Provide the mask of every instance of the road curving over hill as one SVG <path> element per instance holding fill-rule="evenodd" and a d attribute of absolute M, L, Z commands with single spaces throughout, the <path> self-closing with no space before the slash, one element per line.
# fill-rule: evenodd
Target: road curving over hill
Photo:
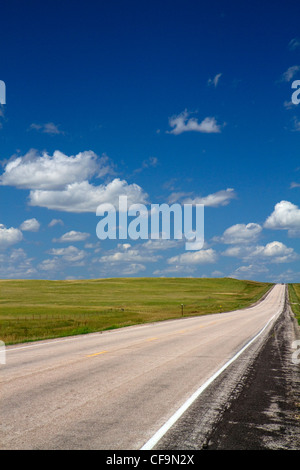
<path fill-rule="evenodd" d="M 159 322 L 99 333 L 11 346 L 6 349 L 7 364 L 0 368 L 0 423 L 0 449 L 144 449 L 163 448 L 176 449 L 203 448 L 219 419 L 220 412 L 238 386 L 242 387 L 244 377 L 268 339 L 275 324 L 284 313 L 286 305 L 286 286 L 277 284 L 261 302 L 247 309 L 217 314 Z M 180 440 L 175 432 L 180 429 Z"/>

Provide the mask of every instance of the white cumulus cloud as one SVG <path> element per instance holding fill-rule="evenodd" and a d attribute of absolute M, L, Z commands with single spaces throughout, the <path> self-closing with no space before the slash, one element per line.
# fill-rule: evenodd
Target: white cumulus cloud
<path fill-rule="evenodd" d="M 272 213 L 265 222 L 264 227 L 268 229 L 272 229 L 277 230 L 279 229 L 284 230 L 288 230 L 288 234 L 291 236 L 295 236 L 300 235 L 300 210 L 298 206 L 288 201 L 283 200 L 275 205 L 274 211 Z"/>
<path fill-rule="evenodd" d="M 254 223 L 250 223 L 248 224 L 236 224 L 226 229 L 221 237 L 215 237 L 214 240 L 219 241 L 226 244 L 241 244 L 246 243 L 255 242 L 259 236 L 263 228 L 258 224 Z"/>
<path fill-rule="evenodd" d="M 71 263 L 75 263 L 84 259 L 86 255 L 86 253 L 84 250 L 80 250 L 73 246 L 68 246 L 70 247 L 62 248 L 54 249 L 54 248 L 49 251 L 49 255 L 50 254 L 57 257 L 62 257 L 64 261 Z"/>
<path fill-rule="evenodd" d="M 213 263 L 217 261 L 217 255 L 214 249 L 207 249 L 207 250 L 203 250 L 192 252 L 188 252 L 169 258 L 167 262 L 170 264 L 183 265 L 200 264 Z"/>
<path fill-rule="evenodd" d="M 92 212 L 96 211 L 98 205 L 108 203 L 113 204 L 117 210 L 119 203 L 119 196 L 127 196 L 128 200 L 128 206 L 135 203 L 146 204 L 148 195 L 143 191 L 141 187 L 136 184 L 129 184 L 124 180 L 117 178 L 106 185 L 102 184 L 97 186 L 91 184 L 87 181 L 67 185 L 66 188 L 60 191 L 53 191 L 35 190 L 30 192 L 29 203 L 32 206 L 44 207 L 49 209 L 75 213 Z"/>
<path fill-rule="evenodd" d="M 3 253 L 0 253 L 0 278 L 15 279 L 31 278 L 36 275 L 36 269 L 33 265 L 33 258 L 29 258 L 25 252 L 22 248 L 13 248 L 11 251 L 9 250 Z"/>
<path fill-rule="evenodd" d="M 106 173 L 109 172 L 106 156 L 99 159 L 95 152 L 89 151 L 81 152 L 74 156 L 68 156 L 59 151 L 55 151 L 52 156 L 45 152 L 40 155 L 36 150 L 30 150 L 27 154 L 22 157 L 15 158 L 9 161 L 4 168 L 4 172 L 0 177 L 0 184 L 12 186 L 23 189 L 40 190 L 62 190 L 66 185 L 81 182 L 86 180 L 101 172 L 105 165 Z"/>
<path fill-rule="evenodd" d="M 199 123 L 197 119 L 191 117 L 189 118 L 190 114 L 186 110 L 181 113 L 170 118 L 169 119 L 169 124 L 173 129 L 167 133 L 178 135 L 184 132 L 193 131 L 204 133 L 221 133 L 221 126 L 217 124 L 216 118 L 212 117 L 206 117 L 203 121 Z"/>
<path fill-rule="evenodd" d="M 23 231 L 27 231 L 36 232 L 39 230 L 40 226 L 40 224 L 36 218 L 31 218 L 33 219 L 28 219 L 23 222 L 20 226 L 20 229 Z"/>
<path fill-rule="evenodd" d="M 298 258 L 298 255 L 295 253 L 293 248 L 288 247 L 281 242 L 277 241 L 269 242 L 266 246 L 258 246 L 254 251 L 250 257 L 264 258 L 269 259 L 275 263 L 281 263 L 293 261 Z"/>
<path fill-rule="evenodd" d="M 7 228 L 2 224 L 0 224 L 0 249 L 5 249 L 10 246 L 20 242 L 23 238 L 23 235 L 21 231 L 17 228 Z"/>
<path fill-rule="evenodd" d="M 232 199 L 236 198 L 236 194 L 233 188 L 228 188 L 225 190 L 221 190 L 215 193 L 210 194 L 206 196 L 201 197 L 189 198 L 183 200 L 182 202 L 185 204 L 202 204 L 206 206 L 207 207 L 215 207 L 228 205 Z"/>
<path fill-rule="evenodd" d="M 294 261 L 300 257 L 295 252 L 293 248 L 288 247 L 281 242 L 277 241 L 273 241 L 265 245 L 242 245 L 231 247 L 224 251 L 221 255 L 240 258 L 246 261 L 255 261 L 262 264 L 270 262 L 271 263 L 285 263 Z"/>
<path fill-rule="evenodd" d="M 69 231 L 61 236 L 60 238 L 56 239 L 55 239 L 52 241 L 63 243 L 67 242 L 68 243 L 73 242 L 84 241 L 91 235 L 88 233 L 81 232 L 75 231 Z"/>

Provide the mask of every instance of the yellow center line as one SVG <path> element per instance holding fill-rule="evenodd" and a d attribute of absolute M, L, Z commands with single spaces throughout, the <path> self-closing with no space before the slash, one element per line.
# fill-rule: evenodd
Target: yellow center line
<path fill-rule="evenodd" d="M 198 329 L 206 327 L 220 322 L 220 320 L 216 320 L 218 321 L 214 321 L 204 325 L 202 325 L 196 328 Z"/>
<path fill-rule="evenodd" d="M 107 353 L 109 351 L 102 351 L 100 352 L 95 353 L 93 354 L 85 356 L 87 357 L 91 357 Z"/>
<path fill-rule="evenodd" d="M 210 322 L 204 325 L 199 326 L 192 329 L 187 329 L 179 330 L 175 332 L 166 335 L 162 335 L 162 339 L 163 338 L 167 336 L 175 336 L 180 333 L 186 333 L 195 331 L 195 329 L 199 329 L 204 328 L 211 325 L 218 323 L 223 320 L 218 320 L 216 321 Z M 107 353 L 110 351 L 104 350 L 106 351 L 102 351 L 85 356 L 87 357 L 92 357 Z M 156 337 L 153 337 L 145 340 L 143 341 L 148 342 L 154 341 L 160 338 Z M 138 343 L 138 345 L 142 344 L 143 343 Z"/>

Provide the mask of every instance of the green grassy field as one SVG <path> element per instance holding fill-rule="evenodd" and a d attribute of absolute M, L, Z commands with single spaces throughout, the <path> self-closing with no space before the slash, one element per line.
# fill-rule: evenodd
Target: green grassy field
<path fill-rule="evenodd" d="M 289 298 L 291 305 L 293 311 L 298 321 L 298 322 L 300 326 L 300 284 L 289 284 L 288 288 L 289 290 Z"/>
<path fill-rule="evenodd" d="M 113 279 L 64 281 L 26 280 L 0 280 L 0 339 L 7 344 L 86 333 L 150 322 L 182 317 L 182 303 L 184 316 L 193 316 L 232 310 L 248 306 L 256 301 L 270 288 L 271 284 L 237 280 L 228 278 L 221 279 L 169 278 L 117 278 Z"/>

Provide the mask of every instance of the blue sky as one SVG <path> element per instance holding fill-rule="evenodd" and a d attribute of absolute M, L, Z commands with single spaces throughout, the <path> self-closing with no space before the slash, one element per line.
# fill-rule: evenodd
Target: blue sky
<path fill-rule="evenodd" d="M 0 278 L 62 279 L 125 276 L 229 276 L 245 279 L 282 282 L 298 281 L 300 277 L 300 166 L 299 162 L 300 106 L 291 103 L 292 82 L 300 78 L 300 54 L 299 1 L 250 2 L 222 1 L 71 1 L 10 1 L 1 3 L 1 52 L 0 79 L 6 83 L 6 103 L 0 107 L 0 183 L 1 205 L 0 236 Z M 182 241 L 109 240 L 101 241 L 96 237 L 96 206 L 104 201 L 114 203 L 119 194 L 128 194 L 132 201 L 151 204 L 196 202 L 205 204 L 205 245 L 201 251 L 186 252 Z"/>

